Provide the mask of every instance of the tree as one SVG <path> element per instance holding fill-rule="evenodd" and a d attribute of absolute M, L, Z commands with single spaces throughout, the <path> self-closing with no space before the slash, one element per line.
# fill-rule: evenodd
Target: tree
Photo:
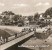
<path fill-rule="evenodd" d="M 16 15 L 11 11 L 6 11 L 2 12 L 1 16 L 2 15 Z"/>
<path fill-rule="evenodd" d="M 45 16 L 46 18 L 48 14 L 51 18 L 52 16 L 52 7 L 51 7 L 47 9 L 44 14 Z"/>
<path fill-rule="evenodd" d="M 22 15 L 19 15 L 18 22 L 18 26 L 21 26 L 19 25 L 23 26 L 24 25 L 24 21 Z"/>
<path fill-rule="evenodd" d="M 9 12 L 5 11 L 0 14 L 2 15 L 8 15 L 8 13 Z"/>
<path fill-rule="evenodd" d="M 33 21 L 33 16 L 28 16 L 28 18 L 29 22 Z"/>
<path fill-rule="evenodd" d="M 14 21 L 18 21 L 22 19 L 22 15 L 14 15 L 13 19 Z"/>
<path fill-rule="evenodd" d="M 13 20 L 16 21 L 19 19 L 19 15 L 14 15 Z"/>
<path fill-rule="evenodd" d="M 9 17 L 13 17 L 14 14 L 15 15 L 12 11 L 5 11 L 0 14 L 5 16 L 2 18 L 2 22 L 5 24 L 10 24 L 10 21 L 13 20 Z M 10 16 L 11 14 L 12 16 Z M 12 20 L 10 20 L 10 19 L 11 19 Z"/>
<path fill-rule="evenodd" d="M 11 11 L 8 11 L 8 15 L 14 15 L 16 14 Z"/>
<path fill-rule="evenodd" d="M 40 19 L 39 18 L 40 16 L 37 12 L 34 16 L 34 20 Z"/>
<path fill-rule="evenodd" d="M 14 22 L 15 25 L 19 23 L 24 24 L 24 19 L 23 21 L 22 15 L 14 15 L 14 17 L 12 18 Z"/>

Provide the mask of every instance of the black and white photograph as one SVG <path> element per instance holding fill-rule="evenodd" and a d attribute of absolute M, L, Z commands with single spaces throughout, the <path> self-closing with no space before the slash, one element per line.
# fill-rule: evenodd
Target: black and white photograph
<path fill-rule="evenodd" d="M 52 50 L 52 0 L 0 0 L 0 50 Z"/>

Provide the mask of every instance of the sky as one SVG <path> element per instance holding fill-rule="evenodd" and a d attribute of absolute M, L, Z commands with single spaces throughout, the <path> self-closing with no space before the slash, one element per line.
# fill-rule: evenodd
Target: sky
<path fill-rule="evenodd" d="M 0 13 L 4 11 L 11 11 L 17 14 L 27 15 L 31 15 L 37 12 L 40 13 L 42 13 L 46 11 L 46 9 L 49 9 L 47 8 L 52 7 L 52 0 L 0 0 Z"/>

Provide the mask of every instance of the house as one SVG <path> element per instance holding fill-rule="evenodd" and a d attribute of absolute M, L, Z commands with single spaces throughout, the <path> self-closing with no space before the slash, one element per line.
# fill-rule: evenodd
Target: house
<path fill-rule="evenodd" d="M 42 14 L 40 14 L 39 21 L 44 21 L 44 16 L 43 18 Z"/>

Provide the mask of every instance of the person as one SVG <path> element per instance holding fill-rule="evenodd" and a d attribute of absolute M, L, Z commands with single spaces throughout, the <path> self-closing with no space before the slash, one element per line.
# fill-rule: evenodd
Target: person
<path fill-rule="evenodd" d="M 4 41 L 2 35 L 0 38 L 0 43 L 1 45 Z"/>
<path fill-rule="evenodd" d="M 0 45 L 2 45 L 2 40 L 0 40 Z"/>
<path fill-rule="evenodd" d="M 17 38 L 17 33 L 15 33 L 15 38 Z"/>
<path fill-rule="evenodd" d="M 36 27 L 34 30 L 34 37 L 36 33 Z"/>
<path fill-rule="evenodd" d="M 29 32 L 31 32 L 31 29 L 29 29 Z"/>
<path fill-rule="evenodd" d="M 3 37 L 1 35 L 0 39 L 3 40 Z"/>
<path fill-rule="evenodd" d="M 8 37 L 4 38 L 6 39 L 6 42 L 8 42 Z"/>

